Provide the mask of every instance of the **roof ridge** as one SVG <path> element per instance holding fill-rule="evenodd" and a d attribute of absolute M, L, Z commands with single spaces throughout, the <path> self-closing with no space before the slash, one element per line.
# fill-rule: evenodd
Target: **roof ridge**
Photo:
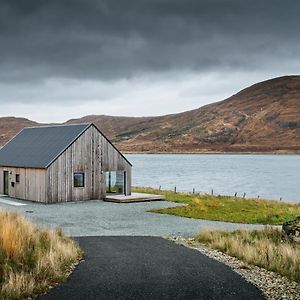
<path fill-rule="evenodd" d="M 21 131 L 25 129 L 34 129 L 43 128 L 60 127 L 77 126 L 83 126 L 81 125 L 89 126 L 94 123 L 78 123 L 76 124 L 63 124 L 47 125 L 48 124 L 44 125 L 32 126 L 24 127 Z"/>

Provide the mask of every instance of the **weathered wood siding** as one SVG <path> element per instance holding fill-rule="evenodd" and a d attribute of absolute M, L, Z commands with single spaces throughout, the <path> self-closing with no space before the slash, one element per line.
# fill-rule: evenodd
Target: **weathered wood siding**
<path fill-rule="evenodd" d="M 78 201 L 104 198 L 106 194 L 105 177 L 105 171 L 126 171 L 126 194 L 131 194 L 131 167 L 128 163 L 122 156 L 98 130 L 92 125 L 47 168 L 47 203 L 74 201 Z M 85 180 L 84 187 L 75 187 L 73 182 L 74 172 L 84 172 Z"/>
<path fill-rule="evenodd" d="M 44 169 L 25 168 L 5 167 L 0 167 L 0 194 L 4 194 L 4 183 L 3 172 L 8 170 L 9 174 L 9 196 L 15 198 L 40 202 L 46 202 L 46 170 Z M 18 184 L 16 181 L 16 174 L 20 174 L 20 181 Z M 14 183 L 14 186 L 11 184 Z"/>
<path fill-rule="evenodd" d="M 102 169 L 103 173 L 102 182 L 102 195 L 105 195 L 106 193 L 105 176 L 105 172 L 110 171 L 122 171 L 126 172 L 125 177 L 126 175 L 126 188 L 125 186 L 126 191 L 126 195 L 130 195 L 131 193 L 131 167 L 128 163 L 122 156 L 112 145 L 104 136 L 100 135 L 101 136 L 102 158 Z"/>

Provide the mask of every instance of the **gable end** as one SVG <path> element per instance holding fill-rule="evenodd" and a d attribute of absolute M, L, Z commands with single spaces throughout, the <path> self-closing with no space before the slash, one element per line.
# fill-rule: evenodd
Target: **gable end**
<path fill-rule="evenodd" d="M 49 162 L 45 168 L 49 168 L 65 151 L 81 137 L 89 128 L 94 127 L 107 141 L 121 156 L 130 166 L 131 168 L 132 166 L 132 165 L 128 160 L 116 147 L 99 129 L 99 128 L 92 123 L 90 123 L 83 131 L 78 134 L 78 136 L 73 139 L 57 156 L 50 162 Z"/>

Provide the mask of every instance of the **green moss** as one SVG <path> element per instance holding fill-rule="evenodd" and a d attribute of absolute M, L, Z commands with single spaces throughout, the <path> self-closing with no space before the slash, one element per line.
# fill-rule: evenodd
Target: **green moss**
<path fill-rule="evenodd" d="M 291 220 L 300 215 L 300 205 L 285 202 L 260 199 L 245 199 L 238 197 L 223 196 L 197 195 L 181 193 L 177 193 L 170 191 L 164 191 L 147 188 L 135 188 L 134 191 L 165 195 L 167 201 L 182 203 L 188 205 L 161 209 L 151 210 L 153 212 L 164 214 L 170 214 L 189 218 L 202 219 L 250 224 L 263 224 L 278 225 Z"/>

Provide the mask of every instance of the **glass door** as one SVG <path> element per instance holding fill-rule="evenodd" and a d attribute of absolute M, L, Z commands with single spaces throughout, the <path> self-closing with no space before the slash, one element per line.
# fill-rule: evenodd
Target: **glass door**
<path fill-rule="evenodd" d="M 125 194 L 125 172 L 123 171 L 108 171 L 110 172 L 106 172 L 106 193 L 112 193 L 121 194 Z"/>

